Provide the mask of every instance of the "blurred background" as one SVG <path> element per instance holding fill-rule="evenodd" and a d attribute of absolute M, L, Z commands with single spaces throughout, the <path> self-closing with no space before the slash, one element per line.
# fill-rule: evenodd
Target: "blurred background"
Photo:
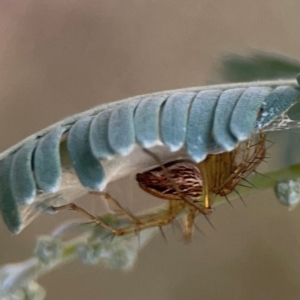
<path fill-rule="evenodd" d="M 295 0 L 283 1 L 255 0 L 251 1 L 171 0 L 158 1 L 146 0 L 125 1 L 117 0 L 61 0 L 43 1 L 31 0 L 15 1 L 1 0 L 0 5 L 0 147 L 1 151 L 29 135 L 65 117 L 103 103 L 152 92 L 224 82 L 218 67 L 221 56 L 232 52 L 247 56 L 254 50 L 277 53 L 300 59 L 299 18 L 300 2 Z M 234 210 L 227 203 L 217 207 L 211 218 L 215 231 L 201 218 L 196 222 L 206 235 L 196 232 L 192 244 L 185 245 L 180 230 L 166 229 L 167 242 L 159 235 L 141 252 L 134 270 L 129 273 L 120 273 L 98 267 L 85 266 L 77 261 L 65 266 L 38 280 L 47 289 L 47 299 L 171 299 L 297 299 L 300 293 L 300 210 L 289 211 L 278 204 L 273 191 L 265 191 L 245 199 L 247 208 L 239 201 L 233 202 Z M 47 233 L 63 220 L 74 217 L 73 213 L 63 212 L 54 216 L 41 216 L 18 236 L 11 235 L 2 222 L 0 228 L 0 264 L 24 260 L 31 256 L 36 236 Z M 131 202 L 136 207 L 140 208 L 140 199 L 146 195 L 137 189 L 134 179 L 114 184 L 112 192 L 116 198 Z M 272 157 L 265 168 L 278 168 L 287 162 L 287 134 L 276 134 L 271 139 L 277 143 L 269 150 Z M 92 211 L 97 209 L 97 198 L 83 199 L 79 203 L 90 201 L 87 205 Z M 291 133 L 294 141 L 300 140 L 297 131 Z M 296 143 L 294 149 L 299 149 Z"/>

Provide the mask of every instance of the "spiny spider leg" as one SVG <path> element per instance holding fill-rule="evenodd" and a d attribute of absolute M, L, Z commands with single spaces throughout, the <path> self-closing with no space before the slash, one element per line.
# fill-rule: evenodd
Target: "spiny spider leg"
<path fill-rule="evenodd" d="M 168 224 L 171 222 L 184 210 L 185 206 L 181 201 L 177 201 L 173 200 L 175 201 L 170 201 L 170 206 L 168 210 L 164 211 L 160 214 L 150 215 L 141 216 L 140 220 L 141 224 L 134 224 L 130 226 L 122 228 L 115 228 L 107 224 L 99 218 L 97 218 L 89 213 L 87 211 L 73 203 L 68 204 L 56 207 L 51 207 L 54 211 L 58 211 L 67 209 L 75 211 L 79 213 L 88 218 L 91 222 L 101 226 L 102 227 L 117 236 L 122 236 L 127 234 L 134 233 L 138 232 L 144 229 L 155 227 L 160 227 Z"/>
<path fill-rule="evenodd" d="M 229 192 L 227 191 L 232 191 L 237 184 L 241 185 L 239 182 L 242 180 L 248 181 L 245 178 L 258 166 L 265 156 L 265 136 L 262 134 L 260 134 L 259 140 L 256 144 L 256 146 L 250 154 L 250 145 L 251 139 L 247 143 L 246 152 L 242 162 L 237 166 L 235 168 L 227 179 L 222 185 L 219 189 L 219 193 L 222 197 Z"/>
<path fill-rule="evenodd" d="M 112 203 L 119 209 L 121 214 L 125 216 L 135 224 L 137 225 L 142 224 L 140 220 L 132 214 L 129 212 L 119 204 L 117 200 L 116 200 L 107 193 L 103 192 L 98 192 L 92 191 L 94 192 L 90 192 L 90 194 L 103 196 L 106 200 Z"/>
<path fill-rule="evenodd" d="M 115 229 L 104 222 L 102 220 L 95 217 L 82 208 L 73 203 L 68 203 L 70 204 L 63 205 L 56 207 L 51 207 L 54 211 L 67 210 L 72 210 L 77 212 L 81 214 L 91 220 L 92 222 L 97 224 L 101 226 L 107 230 L 111 232 L 115 233 Z"/>
<path fill-rule="evenodd" d="M 194 222 L 196 216 L 196 212 L 197 210 L 193 207 L 189 205 L 188 210 L 189 210 L 188 214 L 184 223 L 184 228 L 183 230 L 184 234 L 184 238 L 186 242 L 190 242 L 191 241 L 191 237 L 193 232 Z"/>

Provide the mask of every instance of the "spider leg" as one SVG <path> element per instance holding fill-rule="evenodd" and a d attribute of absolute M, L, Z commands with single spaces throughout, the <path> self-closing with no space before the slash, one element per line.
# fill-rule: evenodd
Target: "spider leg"
<path fill-rule="evenodd" d="M 98 218 L 87 212 L 87 211 L 73 203 L 68 204 L 56 207 L 51 207 L 52 210 L 55 211 L 65 210 L 66 209 L 75 211 L 89 219 L 91 222 L 102 227 L 113 234 L 113 235 L 120 236 L 127 234 L 140 232 L 141 230 L 156 227 L 161 227 L 166 225 L 170 223 L 184 210 L 185 206 L 183 203 L 178 203 L 179 201 L 174 200 L 170 202 L 169 209 L 160 213 L 156 213 L 151 215 L 143 215 L 139 218 L 140 224 L 133 224 L 123 228 L 115 228 L 109 225 L 99 218 Z"/>
<path fill-rule="evenodd" d="M 111 226 L 107 224 L 103 221 L 100 219 L 99 219 L 92 215 L 82 208 L 73 203 L 69 203 L 71 204 L 68 204 L 56 207 L 50 207 L 55 211 L 59 211 L 67 209 L 67 210 L 71 210 L 75 211 L 84 216 L 88 218 L 91 222 L 101 226 L 102 227 L 111 232 L 117 234 L 115 231 L 115 229 Z"/>
<path fill-rule="evenodd" d="M 103 192 L 96 192 L 92 191 L 94 192 L 90 192 L 90 194 L 98 195 L 102 196 L 108 201 L 112 203 L 113 203 L 113 205 L 119 209 L 120 213 L 126 217 L 136 225 L 141 224 L 141 221 L 127 210 L 120 205 L 119 202 L 112 197 L 107 193 Z"/>
<path fill-rule="evenodd" d="M 186 219 L 185 218 L 183 231 L 184 233 L 184 238 L 186 242 L 190 242 L 191 241 L 191 237 L 193 232 L 194 222 L 196 215 L 196 210 L 193 206 L 189 206 L 188 208 L 189 212 Z"/>

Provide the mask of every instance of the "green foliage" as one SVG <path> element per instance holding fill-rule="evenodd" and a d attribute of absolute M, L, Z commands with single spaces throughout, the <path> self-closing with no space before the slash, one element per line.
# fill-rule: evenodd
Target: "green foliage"
<path fill-rule="evenodd" d="M 245 82 L 259 80 L 284 79 L 289 78 L 296 78 L 296 76 L 300 71 L 300 61 L 281 55 L 257 51 L 248 56 L 235 54 L 229 54 L 224 56 L 221 60 L 220 72 L 222 79 L 226 82 Z"/>

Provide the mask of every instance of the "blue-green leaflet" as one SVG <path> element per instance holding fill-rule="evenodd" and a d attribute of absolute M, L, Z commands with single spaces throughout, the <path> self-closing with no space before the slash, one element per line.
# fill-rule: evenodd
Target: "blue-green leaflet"
<path fill-rule="evenodd" d="M 163 92 L 140 96 L 100 106 L 88 111 L 68 118 L 28 138 L 0 155 L 0 206 L 3 218 L 9 230 L 14 233 L 20 232 L 27 223 L 24 219 L 26 208 L 33 208 L 38 204 L 53 205 L 56 200 L 59 204 L 62 198 L 74 198 L 90 191 L 103 191 L 108 183 L 131 172 L 134 164 L 139 164 L 141 149 L 157 149 L 171 158 L 175 159 L 179 156 L 184 156 L 198 163 L 204 160 L 208 154 L 230 151 L 237 147 L 239 143 L 250 138 L 251 134 L 265 130 L 272 122 L 276 120 L 296 102 L 300 96 L 299 88 L 295 80 L 284 81 L 255 82 L 244 84 L 234 84 L 193 88 Z"/>

